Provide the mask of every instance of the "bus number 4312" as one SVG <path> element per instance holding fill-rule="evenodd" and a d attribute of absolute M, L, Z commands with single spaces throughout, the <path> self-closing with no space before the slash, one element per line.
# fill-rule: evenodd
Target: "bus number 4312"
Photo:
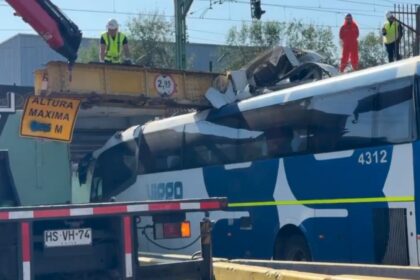
<path fill-rule="evenodd" d="M 387 155 L 387 151 L 385 150 L 381 150 L 379 151 L 369 152 L 369 151 L 361 153 L 358 158 L 358 163 L 363 165 L 378 164 L 383 164 L 388 162 Z"/>

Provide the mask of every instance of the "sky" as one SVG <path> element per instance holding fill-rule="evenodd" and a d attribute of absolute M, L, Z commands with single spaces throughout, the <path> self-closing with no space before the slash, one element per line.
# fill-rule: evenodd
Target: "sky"
<path fill-rule="evenodd" d="M 395 3 L 402 5 L 420 3 L 420 0 L 407 0 L 401 1 L 381 0 L 261 0 L 262 8 L 266 12 L 262 17 L 262 21 L 274 20 L 284 22 L 289 22 L 293 20 L 300 20 L 304 23 L 331 27 L 334 34 L 337 34 L 346 14 L 351 13 L 358 24 L 362 36 L 370 32 L 378 32 L 385 19 L 384 15 L 388 10 L 392 10 Z M 51 0 L 68 16 L 77 24 L 82 31 L 84 37 L 96 38 L 104 31 L 107 20 L 113 18 L 118 19 L 122 30 L 126 30 L 127 21 L 139 14 L 146 15 L 158 12 L 164 15 L 168 20 L 173 21 L 174 17 L 174 0 Z M 227 31 L 234 26 L 239 26 L 244 22 L 248 23 L 252 22 L 250 10 L 250 0 L 194 0 L 187 18 L 188 37 L 190 42 L 198 43 L 221 44 L 225 43 Z M 0 28 L 0 43 L 19 33 L 26 33 L 33 34 L 31 27 L 24 23 L 21 18 L 13 16 L 13 10 L 4 0 L 0 0 L 0 16 L 2 24 Z"/>

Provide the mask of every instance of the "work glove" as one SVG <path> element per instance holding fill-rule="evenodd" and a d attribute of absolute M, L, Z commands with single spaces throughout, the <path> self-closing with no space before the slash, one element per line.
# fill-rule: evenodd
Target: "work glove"
<path fill-rule="evenodd" d="M 123 62 L 123 64 L 128 65 L 132 65 L 132 63 L 131 59 L 125 59 Z"/>

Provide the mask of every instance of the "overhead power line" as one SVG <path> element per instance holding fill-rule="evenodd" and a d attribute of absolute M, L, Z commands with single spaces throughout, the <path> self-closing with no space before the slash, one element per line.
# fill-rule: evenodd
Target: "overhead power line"
<path fill-rule="evenodd" d="M 142 16 L 152 16 L 155 14 L 117 11 L 98 10 L 84 9 L 62 8 L 62 10 L 71 12 L 86 13 L 109 14 L 129 15 Z M 235 19 L 231 19 L 212 17 L 199 17 L 189 16 L 188 19 L 198 20 L 221 21 L 229 22 L 252 23 L 252 20 Z M 308 26 L 314 26 L 328 28 L 339 28 L 339 25 L 318 24 L 306 23 L 302 23 L 303 25 Z M 359 26 L 359 29 L 364 30 L 377 30 L 377 27 L 373 27 Z M 204 31 L 205 30 L 191 29 L 189 28 L 188 30 L 196 32 L 201 32 L 211 34 L 216 32 Z M 100 31 L 103 29 L 84 29 L 81 31 Z M 160 15 L 167 18 L 174 18 L 174 16 L 168 15 Z M 289 6 L 298 9 L 302 9 L 302 6 Z M 8 30 L 4 29 L 0 29 L 0 31 L 15 31 L 12 29 Z M 241 1 L 234 1 L 242 4 L 249 2 Z M 0 4 L 2 6 L 8 7 L 8 5 L 4 4 Z M 287 6 L 283 5 L 271 4 L 277 6 Z M 342 12 L 336 12 L 328 11 L 336 14 Z M 310 8 L 311 11 L 315 8 Z M 373 15 L 367 15 L 370 16 L 375 16 Z M 287 22 L 281 22 L 284 23 L 289 23 Z"/>
<path fill-rule="evenodd" d="M 335 0 L 341 2 L 351 3 L 359 5 L 369 6 L 374 7 L 379 7 L 390 8 L 394 7 L 392 5 L 388 5 L 378 4 L 374 2 L 364 2 L 352 0 Z"/>
<path fill-rule="evenodd" d="M 344 14 L 349 12 L 353 12 L 354 16 L 355 15 L 370 17 L 384 17 L 378 15 L 365 13 L 361 12 L 363 10 L 353 9 L 329 8 L 318 7 L 314 6 L 306 6 L 294 5 L 278 4 L 264 3 L 263 6 L 266 7 L 276 7 L 290 9 L 298 10 L 313 11 L 324 13 L 337 14 Z M 237 3 L 249 5 L 249 1 L 235 0 L 235 3 Z"/>
<path fill-rule="evenodd" d="M 263 6 L 269 6 L 282 8 L 299 10 L 314 11 L 323 13 L 338 14 L 344 14 L 348 12 L 356 12 L 352 14 L 363 16 L 370 17 L 384 17 L 378 15 L 360 12 L 365 10 L 350 9 L 330 8 L 326 8 L 311 6 L 285 5 L 283 4 L 272 4 L 268 3 Z M 154 15 L 149 13 L 131 12 L 120 11 L 106 10 L 78 9 L 72 8 L 61 8 L 62 11 L 77 12 L 91 13 L 102 14 L 115 14 L 122 15 L 145 16 L 149 16 Z M 216 18 L 201 17 L 189 16 L 188 19 L 197 19 L 212 20 Z M 250 5 L 248 1 L 235 0 L 234 4 L 235 3 Z M 241 21 L 243 20 L 225 19 L 221 18 L 218 20 L 233 21 Z M 168 18 L 174 18 L 174 15 L 160 15 Z M 8 5 L 4 4 L 0 4 L 2 6 L 8 7 Z M 206 0 L 200 0 L 203 1 L 208 1 Z"/>
<path fill-rule="evenodd" d="M 285 4 L 269 3 L 263 2 L 264 6 L 281 8 L 284 9 L 292 9 L 306 11 L 313 11 L 323 13 L 336 14 L 344 14 L 351 11 L 355 15 L 382 18 L 384 15 L 378 15 L 374 13 L 370 13 L 364 9 L 356 9 L 328 8 L 320 6 L 287 5 Z M 151 13 L 131 12 L 126 11 L 106 10 L 86 9 L 66 8 L 60 8 L 64 11 L 76 13 L 113 14 L 131 16 L 152 16 L 155 15 Z M 251 20 L 235 19 L 230 18 L 208 17 L 201 16 L 199 17 L 190 15 L 187 19 L 194 20 L 203 20 L 214 21 L 250 23 L 254 21 Z M 369 6 L 381 8 L 391 8 L 394 6 L 377 3 L 378 0 L 373 3 L 362 2 L 359 0 L 334 0 L 337 1 L 351 3 L 359 5 Z M 306 26 L 312 25 L 317 27 L 330 28 L 335 29 L 341 27 L 337 24 L 334 25 L 328 24 L 301 23 Z M 223 36 L 227 35 L 224 33 L 216 32 L 198 29 L 188 28 L 189 31 Z M 249 5 L 250 1 L 238 0 L 228 0 L 224 1 L 234 4 Z M 32 31 L 29 29 L 9 29 L 0 29 L 0 32 L 21 32 Z M 379 27 L 359 26 L 360 30 L 369 30 L 373 31 L 379 29 Z M 95 29 L 82 29 L 86 32 L 98 32 L 102 31 L 102 28 Z M 174 18 L 174 15 L 161 15 L 162 17 L 169 18 Z M 395 3 L 392 1 L 382 0 L 382 3 Z M 9 7 L 4 1 L 0 5 L 0 6 Z M 192 36 L 194 37 L 188 36 L 193 39 L 205 39 Z M 220 3 L 220 0 L 214 0 L 214 3 Z M 197 0 L 200 1 L 204 1 L 208 3 L 208 0 Z"/>

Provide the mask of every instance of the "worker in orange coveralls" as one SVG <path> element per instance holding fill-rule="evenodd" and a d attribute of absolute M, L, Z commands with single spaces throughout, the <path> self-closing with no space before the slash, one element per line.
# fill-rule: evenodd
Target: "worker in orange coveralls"
<path fill-rule="evenodd" d="M 342 56 L 340 68 L 340 72 L 343 72 L 348 62 L 349 58 L 350 58 L 353 70 L 357 70 L 359 61 L 358 50 L 358 45 L 359 29 L 356 23 L 353 19 L 351 14 L 346 14 L 345 21 L 343 25 L 340 29 L 340 33 L 339 35 L 342 46 Z"/>

